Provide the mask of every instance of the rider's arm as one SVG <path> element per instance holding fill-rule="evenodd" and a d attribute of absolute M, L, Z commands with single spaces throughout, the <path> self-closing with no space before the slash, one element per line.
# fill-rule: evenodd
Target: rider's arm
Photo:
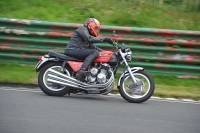
<path fill-rule="evenodd" d="M 101 51 L 105 51 L 102 49 L 97 47 L 93 44 L 91 42 L 90 47 L 90 49 L 94 49 L 100 52 Z"/>
<path fill-rule="evenodd" d="M 100 52 L 103 51 L 104 51 L 104 50 L 98 47 L 95 47 L 96 50 Z"/>
<path fill-rule="evenodd" d="M 104 38 L 101 38 L 95 37 L 89 34 L 89 32 L 87 28 L 83 26 L 81 27 L 79 27 L 76 31 L 81 37 L 82 39 L 90 43 L 98 43 L 103 42 Z"/>

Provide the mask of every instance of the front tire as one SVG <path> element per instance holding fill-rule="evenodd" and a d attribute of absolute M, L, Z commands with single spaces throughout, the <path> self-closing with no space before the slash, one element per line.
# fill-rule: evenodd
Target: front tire
<path fill-rule="evenodd" d="M 152 78 L 147 72 L 142 71 L 138 71 L 133 73 L 132 73 L 136 79 L 138 84 L 137 86 L 134 85 L 129 74 L 126 76 L 124 76 L 120 83 L 119 91 L 122 97 L 129 102 L 134 103 L 140 103 L 144 102 L 150 98 L 153 95 L 155 87 L 154 82 Z"/>
<path fill-rule="evenodd" d="M 62 64 L 61 62 L 50 62 L 46 64 L 41 70 L 38 76 L 38 84 L 41 90 L 46 94 L 50 96 L 63 96 L 67 94 L 68 93 L 67 88 L 66 86 L 58 85 L 59 84 L 50 83 L 47 81 L 48 73 L 49 73 L 48 71 L 49 69 L 53 69 L 59 72 L 60 72 Z M 67 76 L 70 76 L 71 72 L 71 70 L 67 65 L 66 68 L 65 72 Z"/>

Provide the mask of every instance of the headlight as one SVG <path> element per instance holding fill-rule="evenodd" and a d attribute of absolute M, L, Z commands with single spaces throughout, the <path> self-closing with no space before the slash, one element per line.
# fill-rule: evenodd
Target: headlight
<path fill-rule="evenodd" d="M 132 57 L 132 51 L 130 49 L 126 49 L 126 51 L 127 55 L 125 57 L 127 61 L 131 61 Z"/>

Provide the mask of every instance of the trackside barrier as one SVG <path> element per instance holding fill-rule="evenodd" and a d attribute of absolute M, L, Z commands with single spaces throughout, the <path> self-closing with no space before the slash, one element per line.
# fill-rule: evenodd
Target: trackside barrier
<path fill-rule="evenodd" d="M 138 66 L 143 67 L 151 73 L 156 74 L 165 75 L 163 74 L 176 75 L 195 75 L 200 76 L 200 32 L 198 31 L 167 30 L 163 29 L 141 28 L 128 27 L 110 26 L 101 26 L 100 37 L 111 37 L 114 39 L 118 39 L 119 43 L 123 42 L 128 45 L 131 49 L 133 53 L 133 58 L 130 64 L 132 66 Z M 79 27 L 82 24 L 64 23 L 50 22 L 31 20 L 20 20 L 16 19 L 0 18 L 0 61 L 14 63 L 35 65 L 37 62 L 37 56 L 45 54 L 52 50 L 61 53 L 63 53 L 66 46 L 75 29 Z M 115 50 L 112 46 L 106 43 L 98 43 L 96 45 L 106 50 Z M 117 37 L 112 36 L 113 29 L 116 31 Z"/>

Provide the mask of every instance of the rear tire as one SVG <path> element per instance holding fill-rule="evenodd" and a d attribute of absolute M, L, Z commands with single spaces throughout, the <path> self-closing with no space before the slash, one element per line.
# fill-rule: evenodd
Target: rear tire
<path fill-rule="evenodd" d="M 154 82 L 152 78 L 147 72 L 142 71 L 138 71 L 132 74 L 134 75 L 134 76 L 137 80 L 140 85 L 136 86 L 133 85 L 130 76 L 128 75 L 124 77 L 123 78 L 120 83 L 119 91 L 122 97 L 129 102 L 134 103 L 140 103 L 144 102 L 150 98 L 153 95 L 155 87 Z M 128 85 L 127 83 L 128 80 Z"/>
<path fill-rule="evenodd" d="M 41 70 L 38 76 L 38 84 L 41 90 L 46 94 L 50 96 L 63 96 L 67 94 L 68 93 L 67 88 L 66 86 L 62 86 L 57 84 L 48 83 L 46 80 L 48 72 L 48 69 L 51 68 L 55 69 L 55 70 L 59 71 L 62 65 L 62 63 L 60 62 L 50 62 L 46 64 Z M 72 71 L 70 67 L 68 66 L 66 66 L 66 72 L 67 70 L 70 77 Z"/>

